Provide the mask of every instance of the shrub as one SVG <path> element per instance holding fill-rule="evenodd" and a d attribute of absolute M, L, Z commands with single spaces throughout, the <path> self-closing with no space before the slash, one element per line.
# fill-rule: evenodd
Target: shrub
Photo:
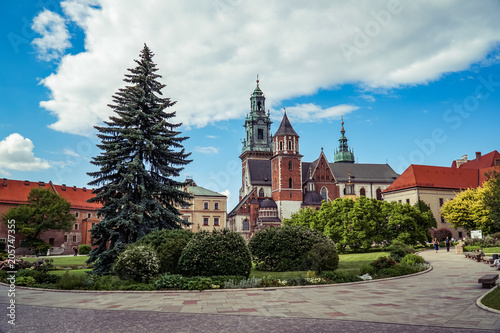
<path fill-rule="evenodd" d="M 184 288 L 187 283 L 182 275 L 177 274 L 173 275 L 168 274 L 164 274 L 158 279 L 154 281 L 154 285 L 156 289 L 173 289 L 180 290 L 184 289 Z"/>
<path fill-rule="evenodd" d="M 249 246 L 254 261 L 258 270 L 279 271 L 304 270 L 308 270 L 312 268 L 312 264 L 308 257 L 308 255 L 314 245 L 320 243 L 332 243 L 331 239 L 319 232 L 305 227 L 289 225 L 278 227 L 267 228 L 258 232 L 250 239 Z"/>
<path fill-rule="evenodd" d="M 36 282 L 36 281 L 33 277 L 29 276 L 23 276 L 21 277 L 16 277 L 16 285 L 21 286 L 33 286 Z"/>
<path fill-rule="evenodd" d="M 413 254 L 408 254 L 401 260 L 401 264 L 404 265 L 411 265 L 422 264 L 425 262 L 423 258 L 421 256 Z"/>
<path fill-rule="evenodd" d="M 220 231 L 213 231 L 212 233 L 204 232 L 197 233 L 185 248 L 179 260 L 178 266 L 181 273 L 186 276 L 203 276 L 207 277 L 217 275 L 240 275 L 245 277 L 249 276 L 252 265 L 250 253 L 242 236 L 235 232 L 224 229 Z"/>
<path fill-rule="evenodd" d="M 311 249 L 308 253 L 308 259 L 311 263 L 311 268 L 315 270 L 315 272 L 319 274 L 324 270 L 333 271 L 338 268 L 339 261 L 339 257 L 337 253 L 336 248 L 332 241 L 327 242 L 319 243 L 313 245 Z"/>
<path fill-rule="evenodd" d="M 213 282 L 211 278 L 207 277 L 193 277 L 188 280 L 187 285 L 187 289 L 190 290 L 202 290 L 211 289 L 213 285 Z"/>
<path fill-rule="evenodd" d="M 66 271 L 60 279 L 56 285 L 57 289 L 70 290 L 78 290 L 87 289 L 85 283 L 86 277 L 81 275 L 69 275 L 69 271 Z"/>
<path fill-rule="evenodd" d="M 376 274 L 379 277 L 383 278 L 400 276 L 403 275 L 398 269 L 394 268 L 383 268 L 379 270 L 378 270 Z"/>
<path fill-rule="evenodd" d="M 153 247 L 158 255 L 159 263 L 159 273 L 161 274 L 166 273 L 175 274 L 179 273 L 178 263 L 184 249 L 194 235 L 191 231 L 182 229 L 175 229 L 173 230 L 165 229 L 163 230 L 157 230 L 150 233 L 139 240 L 136 244 L 149 245 Z"/>
<path fill-rule="evenodd" d="M 387 248 L 390 252 L 390 257 L 394 259 L 398 263 L 402 258 L 408 254 L 414 253 L 415 251 L 409 246 L 403 243 L 395 241 Z"/>
<path fill-rule="evenodd" d="M 373 276 L 375 272 L 375 270 L 374 266 L 370 263 L 371 264 L 363 264 L 360 268 L 360 275 L 370 274 L 368 275 Z"/>
<path fill-rule="evenodd" d="M 363 280 L 356 275 L 348 272 L 338 271 L 325 271 L 321 273 L 321 276 L 327 279 L 331 280 L 335 283 L 343 283 L 361 281 Z"/>
<path fill-rule="evenodd" d="M 90 245 L 85 244 L 81 244 L 78 248 L 78 254 L 84 255 L 88 255 L 92 249 Z"/>
<path fill-rule="evenodd" d="M 447 228 L 438 228 L 440 229 L 432 230 L 431 233 L 432 239 L 437 238 L 438 241 L 440 242 L 445 240 L 447 236 L 451 241 L 452 236 L 452 232 Z"/>
<path fill-rule="evenodd" d="M 383 256 L 372 262 L 371 264 L 375 270 L 375 272 L 377 272 L 382 269 L 389 268 L 397 264 L 395 260 L 386 256 Z"/>
<path fill-rule="evenodd" d="M 114 273 L 123 280 L 134 280 L 132 281 L 147 283 L 158 275 L 159 269 L 158 259 L 156 253 L 151 246 L 143 245 L 131 245 L 124 250 L 118 257 L 113 269 Z"/>

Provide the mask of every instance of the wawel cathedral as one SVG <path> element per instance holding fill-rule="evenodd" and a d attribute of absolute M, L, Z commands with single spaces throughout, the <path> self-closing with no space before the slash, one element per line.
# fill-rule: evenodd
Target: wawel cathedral
<path fill-rule="evenodd" d="M 293 128 L 285 112 L 278 130 L 272 136 L 270 113 L 265 111 L 265 97 L 257 81 L 257 85 L 250 98 L 251 111 L 247 116 L 244 124 L 246 135 L 240 157 L 242 164 L 242 185 L 239 195 L 239 203 L 227 216 L 227 228 L 241 233 L 247 240 L 258 230 L 271 226 L 279 226 L 283 220 L 302 208 L 309 207 L 319 209 L 323 201 L 329 201 L 346 196 L 354 197 L 363 196 L 382 200 L 381 192 L 390 186 L 398 176 L 388 164 L 363 164 L 355 163 L 353 151 L 348 146 L 342 118 L 339 143 L 339 147 L 335 150 L 333 162 L 329 162 L 322 148 L 317 159 L 311 162 L 303 161 L 300 153 L 299 136 Z"/>

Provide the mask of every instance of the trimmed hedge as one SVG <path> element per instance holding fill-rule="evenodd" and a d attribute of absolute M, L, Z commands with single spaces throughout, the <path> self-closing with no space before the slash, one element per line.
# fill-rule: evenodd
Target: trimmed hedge
<path fill-rule="evenodd" d="M 80 244 L 78 248 L 78 254 L 82 255 L 86 255 L 89 254 L 92 249 L 90 245 L 84 244 Z"/>
<path fill-rule="evenodd" d="M 131 245 L 124 250 L 118 257 L 113 269 L 114 273 L 123 280 L 132 280 L 138 282 L 147 283 L 158 276 L 159 268 L 159 263 L 156 252 L 151 246 L 145 245 Z"/>
<path fill-rule="evenodd" d="M 288 225 L 281 227 L 275 227 L 267 228 L 256 233 L 251 239 L 249 243 L 249 247 L 252 254 L 253 260 L 256 265 L 256 269 L 267 271 L 303 271 L 313 269 L 313 261 L 314 253 L 309 258 L 309 254 L 315 244 L 325 243 L 334 245 L 331 239 L 320 232 L 300 226 Z M 327 257 L 335 257 L 338 265 L 338 253 L 329 253 Z M 336 266 L 333 262 L 332 267 Z"/>
<path fill-rule="evenodd" d="M 239 275 L 248 278 L 252 265 L 250 253 L 246 244 L 242 236 L 235 232 L 224 229 L 220 231 L 214 231 L 211 233 L 204 231 L 195 234 L 192 239 L 185 248 L 179 260 L 178 267 L 181 274 L 185 276 L 203 276 L 207 277 L 221 275 Z"/>

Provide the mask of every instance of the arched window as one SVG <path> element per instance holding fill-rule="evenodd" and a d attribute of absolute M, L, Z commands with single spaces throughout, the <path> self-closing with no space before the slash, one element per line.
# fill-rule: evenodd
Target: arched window
<path fill-rule="evenodd" d="M 288 150 L 292 150 L 292 143 L 289 139 L 288 144 L 287 150 L 288 148 Z"/>
<path fill-rule="evenodd" d="M 360 191 L 360 196 L 366 196 L 366 192 L 364 188 L 361 188 Z"/>
<path fill-rule="evenodd" d="M 249 223 L 248 219 L 245 219 L 243 222 L 243 227 L 242 225 L 243 229 L 241 230 L 245 231 L 249 231 Z"/>
<path fill-rule="evenodd" d="M 259 191 L 259 197 L 264 197 L 264 191 L 262 187 Z"/>
<path fill-rule="evenodd" d="M 289 170 L 293 170 L 291 169 L 293 168 L 292 161 L 289 161 L 288 165 L 289 163 L 288 167 L 289 165 Z"/>
<path fill-rule="evenodd" d="M 381 189 L 379 188 L 377 188 L 376 193 L 376 199 L 378 200 L 382 200 Z"/>
<path fill-rule="evenodd" d="M 293 188 L 293 182 L 291 176 L 289 179 L 289 188 Z"/>
<path fill-rule="evenodd" d="M 326 187 L 322 187 L 321 192 L 322 199 L 326 201 L 327 203 L 328 201 L 328 189 L 327 191 Z"/>

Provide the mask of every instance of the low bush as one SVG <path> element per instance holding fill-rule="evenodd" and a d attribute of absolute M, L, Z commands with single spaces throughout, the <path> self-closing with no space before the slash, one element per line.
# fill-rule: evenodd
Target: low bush
<path fill-rule="evenodd" d="M 376 270 L 375 270 L 374 266 L 370 263 L 371 264 L 363 264 L 360 268 L 360 275 L 370 274 L 368 275 L 373 276 Z"/>
<path fill-rule="evenodd" d="M 320 274 L 323 278 L 331 280 L 335 283 L 345 283 L 352 282 L 361 281 L 363 280 L 356 275 L 352 273 L 339 271 L 325 271 Z"/>
<path fill-rule="evenodd" d="M 87 289 L 87 285 L 85 283 L 86 278 L 85 276 L 73 275 L 69 276 L 69 271 L 66 271 L 57 283 L 56 285 L 57 289 L 70 290 L 80 290 Z"/>
<path fill-rule="evenodd" d="M 398 276 L 403 275 L 398 269 L 394 268 L 384 268 L 377 271 L 376 276 L 380 278 L 394 277 Z"/>
<path fill-rule="evenodd" d="M 33 277 L 29 276 L 22 276 L 20 277 L 16 277 L 15 284 L 19 286 L 26 286 L 30 287 L 34 285 L 36 282 L 36 281 Z"/>
<path fill-rule="evenodd" d="M 401 260 L 401 264 L 406 265 L 410 265 L 423 264 L 425 261 L 421 256 L 413 254 L 408 254 Z"/>
<path fill-rule="evenodd" d="M 181 275 L 177 274 L 172 275 L 168 274 L 164 274 L 158 279 L 154 281 L 154 285 L 157 290 L 164 289 L 171 289 L 180 290 L 184 289 L 187 282 L 185 278 Z"/>
<path fill-rule="evenodd" d="M 151 246 L 145 245 L 132 245 L 128 247 L 119 255 L 113 268 L 114 273 L 123 280 L 132 280 L 138 282 L 146 283 L 152 280 L 158 276 L 159 268 L 159 264 L 156 252 L 154 250 Z"/>
<path fill-rule="evenodd" d="M 376 272 L 377 272 L 382 269 L 389 268 L 390 268 L 397 264 L 397 262 L 393 259 L 389 257 L 385 256 L 383 256 L 372 262 L 371 264 Z"/>
<path fill-rule="evenodd" d="M 336 247 L 333 242 L 329 241 L 328 242 L 318 243 L 313 245 L 311 249 L 308 253 L 308 261 L 311 262 L 311 268 L 318 274 L 325 270 L 330 271 L 335 271 L 338 267 L 339 261 L 339 257 L 336 250 Z"/>
<path fill-rule="evenodd" d="M 78 248 L 78 254 L 83 255 L 88 255 L 92 249 L 90 245 L 85 244 L 81 244 Z"/>
<path fill-rule="evenodd" d="M 401 242 L 395 241 L 387 248 L 390 252 L 390 255 L 388 255 L 392 258 L 397 262 L 399 262 L 402 258 L 408 254 L 411 254 L 415 252 L 411 247 Z"/>
<path fill-rule="evenodd" d="M 183 276 L 201 276 L 208 277 L 218 275 L 240 275 L 245 277 L 249 276 L 252 265 L 250 253 L 246 244 L 242 236 L 235 232 L 224 229 L 219 231 L 197 233 L 185 248 L 179 260 L 179 269 Z"/>

